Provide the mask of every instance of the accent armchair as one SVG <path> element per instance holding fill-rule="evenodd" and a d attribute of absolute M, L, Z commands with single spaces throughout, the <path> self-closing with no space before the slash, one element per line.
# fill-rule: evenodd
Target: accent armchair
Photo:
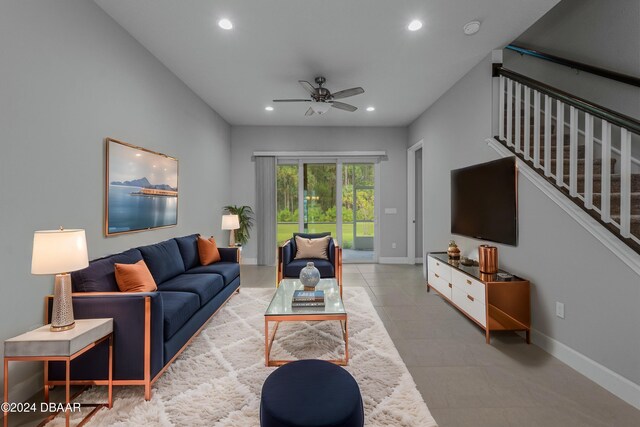
<path fill-rule="evenodd" d="M 330 233 L 320 233 L 316 234 L 302 233 L 294 233 L 293 238 L 285 242 L 278 250 L 277 280 L 276 287 L 283 278 L 298 278 L 302 269 L 306 266 L 307 262 L 314 262 L 315 267 L 319 270 L 321 278 L 335 278 L 338 283 L 341 295 L 342 295 L 342 248 L 338 245 L 334 239 L 330 239 L 327 252 L 329 260 L 312 258 L 295 259 L 297 251 L 295 240 L 296 236 L 313 239 L 330 236 Z"/>

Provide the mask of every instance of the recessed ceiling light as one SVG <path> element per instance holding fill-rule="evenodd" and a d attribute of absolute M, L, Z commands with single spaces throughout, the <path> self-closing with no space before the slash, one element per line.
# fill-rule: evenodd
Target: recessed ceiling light
<path fill-rule="evenodd" d="M 218 21 L 219 28 L 220 27 L 225 30 L 230 30 L 233 28 L 233 24 L 232 23 L 229 19 L 225 18 L 224 18 Z"/>
<path fill-rule="evenodd" d="M 375 107 L 371 106 L 370 106 L 366 108 L 366 111 L 371 112 L 375 111 Z"/>
<path fill-rule="evenodd" d="M 463 26 L 463 30 L 466 35 L 471 35 L 476 34 L 479 30 L 481 25 L 480 21 L 475 20 L 469 22 Z"/>
<path fill-rule="evenodd" d="M 423 24 L 420 20 L 412 20 L 408 25 L 408 30 L 412 31 L 416 31 L 422 28 Z"/>
<path fill-rule="evenodd" d="M 265 109 L 267 111 L 274 111 L 274 107 L 270 106 L 266 106 Z"/>

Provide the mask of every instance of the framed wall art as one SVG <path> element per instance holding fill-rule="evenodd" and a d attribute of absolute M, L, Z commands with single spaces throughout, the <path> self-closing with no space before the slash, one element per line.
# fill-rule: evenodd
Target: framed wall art
<path fill-rule="evenodd" d="M 136 232 L 177 225 L 178 201 L 178 159 L 107 137 L 106 142 L 105 232 L 106 237 L 125 233 Z"/>

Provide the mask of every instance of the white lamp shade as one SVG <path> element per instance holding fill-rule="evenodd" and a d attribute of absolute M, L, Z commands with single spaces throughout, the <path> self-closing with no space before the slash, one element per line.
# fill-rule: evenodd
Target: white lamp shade
<path fill-rule="evenodd" d="M 222 218 L 222 222 L 221 229 L 226 230 L 232 230 L 239 229 L 240 227 L 239 220 L 239 216 L 237 215 L 230 214 L 228 215 L 223 215 Z"/>
<path fill-rule="evenodd" d="M 85 230 L 79 229 L 71 229 L 67 230 L 47 230 L 37 231 L 34 233 L 31 274 L 55 274 L 66 273 L 78 270 L 88 266 L 88 257 Z"/>

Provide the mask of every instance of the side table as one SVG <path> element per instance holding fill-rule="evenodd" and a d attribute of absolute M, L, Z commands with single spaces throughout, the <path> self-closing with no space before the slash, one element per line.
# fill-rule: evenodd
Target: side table
<path fill-rule="evenodd" d="M 75 328 L 61 332 L 51 332 L 47 325 L 5 341 L 4 346 L 4 404 L 9 402 L 8 389 L 9 391 L 8 368 L 10 361 L 44 361 L 44 399 L 48 404 L 49 398 L 48 371 L 48 362 L 55 361 L 65 361 L 65 408 L 66 426 L 69 426 L 70 418 L 70 402 L 72 398 L 70 394 L 70 365 L 71 361 L 105 341 L 109 339 L 109 353 L 108 362 L 109 366 L 108 383 L 108 402 L 104 404 L 87 404 L 83 406 L 95 406 L 83 422 L 92 416 L 103 407 L 112 408 L 112 402 L 113 340 L 113 319 L 77 319 Z M 10 411 L 5 411 L 4 416 L 4 427 L 8 427 L 8 415 Z M 50 418 L 54 417 L 58 413 L 54 413 Z"/>

